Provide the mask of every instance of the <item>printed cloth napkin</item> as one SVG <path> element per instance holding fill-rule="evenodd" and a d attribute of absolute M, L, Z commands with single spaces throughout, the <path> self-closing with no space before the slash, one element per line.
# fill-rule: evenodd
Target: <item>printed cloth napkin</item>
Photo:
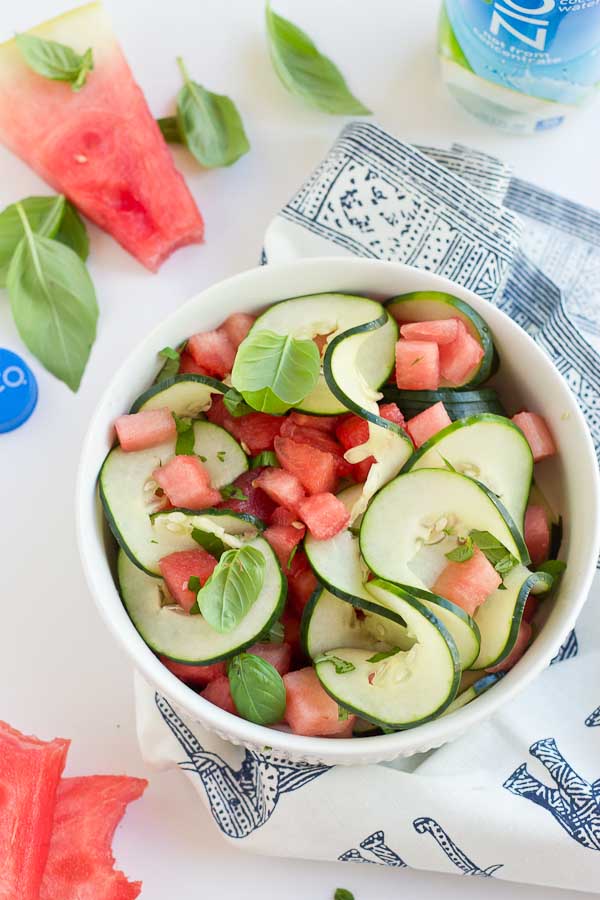
<path fill-rule="evenodd" d="M 160 768 L 179 766 L 188 776 L 225 837 L 256 853 L 424 869 L 595 891 L 600 885 L 600 586 L 599 578 L 577 625 L 550 666 L 531 687 L 488 722 L 439 750 L 396 763 L 349 768 L 308 765 L 239 749 L 186 719 L 137 675 L 136 692 L 139 737 L 146 760 Z M 353 255 L 406 262 L 445 275 L 499 305 L 547 349 L 579 400 L 600 449 L 600 364 L 592 343 L 600 350 L 600 214 L 514 178 L 501 161 L 459 145 L 443 150 L 405 145 L 371 124 L 355 123 L 345 128 L 325 159 L 267 229 L 262 262 L 283 261 L 302 256 Z"/>

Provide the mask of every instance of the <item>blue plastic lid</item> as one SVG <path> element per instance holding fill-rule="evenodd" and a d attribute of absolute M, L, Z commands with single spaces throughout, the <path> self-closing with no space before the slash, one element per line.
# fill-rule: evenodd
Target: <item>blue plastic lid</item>
<path fill-rule="evenodd" d="M 36 405 L 38 397 L 38 389 L 35 377 L 25 362 L 16 354 L 5 348 L 0 348 L 0 433 L 10 432 L 24 423 L 31 415 Z"/>

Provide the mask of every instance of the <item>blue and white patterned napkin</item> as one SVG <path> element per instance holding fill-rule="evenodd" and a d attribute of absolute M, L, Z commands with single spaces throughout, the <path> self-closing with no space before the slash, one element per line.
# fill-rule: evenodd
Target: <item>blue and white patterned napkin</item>
<path fill-rule="evenodd" d="M 163 768 L 177 765 L 187 773 L 224 836 L 257 853 L 417 868 L 594 891 L 600 887 L 600 727 L 600 583 L 597 579 L 591 599 L 555 662 L 534 684 L 494 718 L 461 739 L 423 757 L 360 768 L 314 766 L 238 749 L 183 717 L 137 675 L 136 692 L 139 737 L 146 761 Z M 600 215 L 514 178 L 501 161 L 458 145 L 446 150 L 407 146 L 371 124 L 356 123 L 346 127 L 326 158 L 271 224 L 265 238 L 263 261 L 282 261 L 303 256 L 355 255 L 406 262 L 445 275 L 501 306 L 547 350 L 577 396 L 600 448 L 600 363 L 590 341 L 600 348 Z"/>

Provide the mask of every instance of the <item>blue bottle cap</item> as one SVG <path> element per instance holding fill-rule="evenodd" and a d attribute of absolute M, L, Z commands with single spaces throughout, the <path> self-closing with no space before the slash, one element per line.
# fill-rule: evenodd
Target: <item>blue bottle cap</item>
<path fill-rule="evenodd" d="M 35 408 L 38 397 L 38 389 L 35 377 L 24 361 L 16 354 L 5 348 L 0 348 L 0 433 L 10 432 L 24 423 L 30 416 Z"/>

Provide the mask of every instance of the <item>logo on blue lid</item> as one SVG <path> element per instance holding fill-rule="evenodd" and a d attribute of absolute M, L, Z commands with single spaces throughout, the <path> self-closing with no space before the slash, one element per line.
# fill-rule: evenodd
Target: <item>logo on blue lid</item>
<path fill-rule="evenodd" d="M 14 430 L 24 423 L 30 416 L 35 408 L 38 396 L 38 389 L 36 379 L 27 365 L 18 355 L 7 349 L 0 347 L 0 433 L 4 433 Z"/>

